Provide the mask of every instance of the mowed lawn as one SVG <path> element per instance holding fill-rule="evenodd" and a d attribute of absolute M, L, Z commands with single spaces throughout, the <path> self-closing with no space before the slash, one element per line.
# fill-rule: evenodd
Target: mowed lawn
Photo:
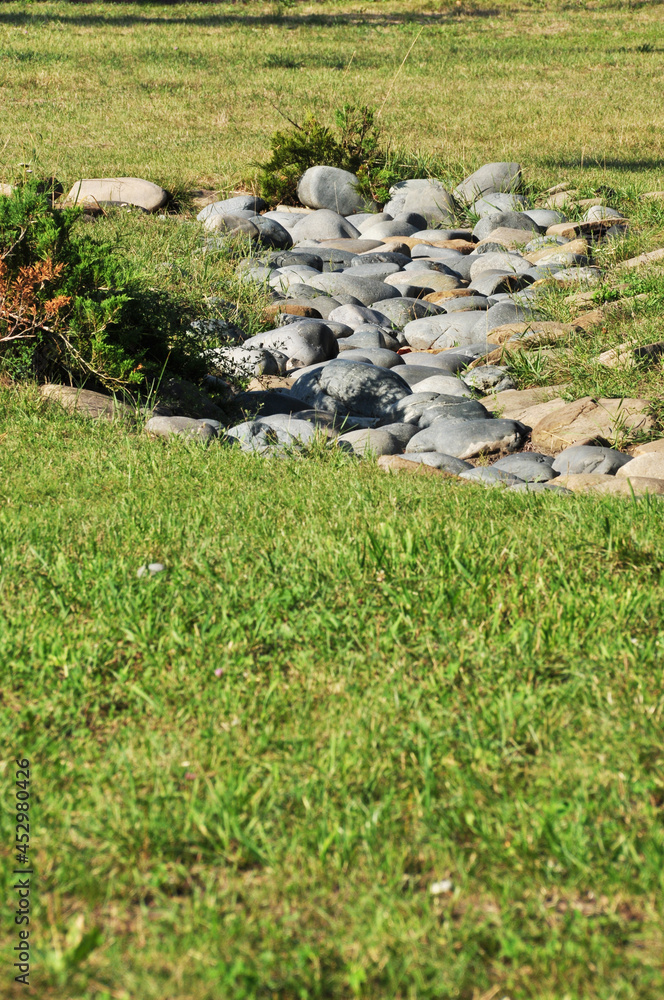
<path fill-rule="evenodd" d="M 12 984 L 14 815 L 5 808 L 0 824 L 6 916 L 0 996 L 71 1000 L 658 1000 L 664 995 L 663 501 L 511 494 L 422 477 L 396 477 L 336 453 L 274 461 L 173 441 L 150 441 L 135 423 L 91 423 L 42 404 L 36 390 L 0 385 L 0 650 L 3 802 L 12 802 L 16 756 L 32 760 L 32 987 Z M 249 179 L 280 119 L 270 101 L 297 115 L 314 105 L 325 117 L 344 100 L 382 102 L 411 43 L 416 42 L 382 112 L 388 132 L 404 148 L 447 159 L 451 179 L 486 159 L 520 158 L 530 182 L 620 192 L 618 205 L 636 219 L 632 252 L 661 245 L 662 207 L 638 201 L 638 192 L 664 188 L 661 4 L 385 3 L 354 4 L 0 4 L 0 180 L 12 180 L 23 161 L 68 183 L 83 175 L 144 175 L 180 192 L 203 186 L 227 191 Z M 188 220 L 121 215 L 89 228 L 117 232 L 122 252 L 139 258 L 147 280 L 196 296 L 230 288 L 228 262 L 205 262 Z M 554 366 L 519 373 L 521 384 L 556 379 L 584 392 L 642 393 L 657 403 L 657 373 L 599 371 L 593 354 L 635 332 L 643 341 L 662 338 L 662 272 L 628 278 L 629 291 L 650 296 Z M 166 565 L 155 578 L 136 576 L 148 561 Z"/>

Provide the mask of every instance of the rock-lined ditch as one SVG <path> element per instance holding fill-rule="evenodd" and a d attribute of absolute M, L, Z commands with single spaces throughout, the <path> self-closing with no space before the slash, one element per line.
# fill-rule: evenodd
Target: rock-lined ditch
<path fill-rule="evenodd" d="M 621 432 L 653 429 L 647 400 L 588 398 L 565 403 L 561 387 L 517 391 L 509 375 L 509 347 L 563 344 L 579 327 L 545 321 L 538 311 L 538 296 L 553 283 L 578 290 L 599 283 L 603 276 L 593 259 L 598 244 L 627 232 L 629 223 L 612 205 L 590 204 L 582 221 L 572 222 L 565 217 L 563 192 L 553 190 L 548 208 L 533 208 L 519 191 L 522 170 L 517 163 L 486 164 L 449 193 L 438 180 L 422 179 L 397 183 L 386 206 L 367 205 L 357 193 L 353 174 L 328 166 L 311 167 L 299 181 L 300 207 L 279 206 L 274 212 L 258 197 L 242 195 L 209 204 L 197 215 L 212 250 L 240 232 L 251 238 L 252 253 L 237 267 L 240 281 L 270 288 L 272 329 L 251 338 L 223 321 L 209 321 L 220 346 L 206 349 L 209 389 L 226 391 L 239 418 L 231 421 L 199 392 L 197 418 L 182 415 L 175 400 L 148 419 L 145 432 L 157 436 L 183 435 L 227 444 L 246 451 L 277 456 L 296 454 L 315 440 L 362 457 L 375 454 L 385 470 L 449 476 L 518 491 L 564 490 L 664 493 L 664 441 L 654 441 L 623 452 L 609 446 Z M 166 192 L 138 178 L 77 182 L 67 198 L 94 204 L 123 201 L 153 212 L 165 203 Z M 478 220 L 472 230 L 454 227 L 458 206 L 469 206 Z M 223 375 L 250 377 L 248 390 L 232 395 Z M 606 364 L 628 363 L 633 353 L 628 347 L 603 359 Z M 68 390 L 46 390 L 80 409 Z M 662 344 L 640 349 L 658 357 Z"/>

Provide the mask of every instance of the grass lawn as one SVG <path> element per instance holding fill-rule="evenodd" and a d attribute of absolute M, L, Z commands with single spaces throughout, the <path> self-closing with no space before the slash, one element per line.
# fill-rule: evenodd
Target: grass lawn
<path fill-rule="evenodd" d="M 131 423 L 88 422 L 43 404 L 35 388 L 0 384 L 0 645 L 4 800 L 14 793 L 15 756 L 31 759 L 32 965 L 30 989 L 12 983 L 14 815 L 5 808 L 0 823 L 6 915 L 1 996 L 65 1000 L 658 1000 L 664 995 L 664 693 L 664 532 L 661 500 L 511 494 L 422 477 L 393 477 L 336 453 L 283 462 L 146 437 Z M 486 159 L 520 158 L 532 186 L 568 181 L 587 194 L 600 191 L 635 222 L 616 259 L 664 244 L 664 208 L 637 196 L 664 186 L 661 28 L 664 4 L 386 2 L 260 4 L 0 3 L 0 180 L 11 180 L 27 161 L 69 183 L 82 175 L 139 174 L 179 191 L 206 186 L 228 191 L 248 178 L 279 118 L 266 98 L 297 114 L 312 104 L 329 113 L 345 99 L 382 101 L 411 42 L 416 43 L 384 109 L 386 128 L 399 144 L 446 162 L 450 180 Z M 557 358 L 525 356 L 514 363 L 520 385 L 566 381 L 570 394 L 646 395 L 661 423 L 661 370 L 609 370 L 596 365 L 596 352 L 633 336 L 642 343 L 663 338 L 664 270 L 653 268 L 626 276 L 614 269 L 597 293 L 597 304 L 627 294 L 627 307 Z M 187 212 L 161 219 L 115 212 L 88 229 L 118 238 L 117 250 L 151 287 L 168 288 L 196 311 L 209 293 L 238 298 L 246 324 L 258 324 L 258 310 L 230 280 L 232 260 L 200 253 L 197 228 Z M 571 319 L 571 304 L 552 294 L 546 306 L 554 318 Z M 156 560 L 167 568 L 153 578 L 137 578 L 138 567 Z"/>

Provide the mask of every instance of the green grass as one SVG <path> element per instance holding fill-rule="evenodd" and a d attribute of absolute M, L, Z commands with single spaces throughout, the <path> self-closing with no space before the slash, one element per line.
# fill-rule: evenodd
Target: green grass
<path fill-rule="evenodd" d="M 335 453 L 284 462 L 145 437 L 135 424 L 90 423 L 42 404 L 34 387 L 0 387 L 0 652 L 5 753 L 0 766 L 5 802 L 13 789 L 14 755 L 32 758 L 33 956 L 31 992 L 3 979 L 2 996 L 63 1000 L 495 1000 L 659 1000 L 663 994 L 664 755 L 662 682 L 664 537 L 661 500 L 511 494 L 422 477 L 392 477 Z M 264 300 L 232 277 L 237 251 L 203 254 L 186 193 L 197 186 L 228 190 L 250 177 L 280 119 L 269 100 L 298 115 L 311 105 L 328 117 L 343 100 L 381 103 L 409 46 L 424 27 L 383 112 L 387 133 L 428 162 L 443 161 L 450 181 L 487 159 L 519 158 L 534 195 L 562 179 L 624 211 L 632 221 L 630 236 L 602 253 L 608 276 L 596 292 L 596 305 L 623 297 L 627 308 L 555 356 L 526 356 L 513 364 L 520 386 L 567 382 L 569 395 L 646 396 L 660 416 L 662 369 L 602 370 L 595 355 L 620 342 L 662 340 L 663 267 L 621 273 L 614 263 L 664 243 L 664 210 L 638 194 L 662 187 L 661 3 L 418 2 L 344 3 L 130 4 L 0 3 L 1 180 L 16 178 L 24 161 L 69 183 L 82 175 L 137 174 L 162 182 L 179 196 L 181 213 L 163 219 L 116 211 L 87 227 L 100 240 L 114 238 L 129 275 L 200 315 L 210 295 L 231 303 L 212 310 L 257 332 Z M 550 318 L 575 318 L 566 292 L 548 298 Z M 12 860 L 13 818 L 6 809 L 0 822 L 3 859 Z M 155 579 L 137 578 L 138 567 L 153 560 L 167 566 Z M 13 901 L 9 862 L 1 874 L 6 898 Z M 9 970 L 14 927 L 0 946 Z M 453 890 L 434 896 L 429 886 L 446 878 Z"/>
<path fill-rule="evenodd" d="M 274 105 L 296 119 L 312 108 L 327 120 L 343 102 L 384 104 L 381 120 L 396 146 L 440 159 L 456 179 L 486 160 L 516 159 L 524 163 L 528 178 L 545 183 L 620 180 L 640 184 L 643 190 L 664 189 L 662 111 L 658 88 L 664 63 L 661 29 L 664 6 L 657 1 L 599 0 L 595 3 L 488 0 L 386 0 L 376 3 L 319 1 L 315 3 L 200 3 L 192 4 L 20 2 L 0 3 L 0 102 L 3 108 L 0 179 L 11 180 L 21 163 L 35 161 L 69 185 L 80 176 L 138 175 L 163 183 L 172 190 L 203 186 L 228 189 L 255 173 L 250 164 L 265 159 L 270 131 L 284 123 Z M 396 74 L 413 41 L 414 46 L 392 89 Z"/>
<path fill-rule="evenodd" d="M 661 714 L 664 550 L 659 502 L 500 494 L 423 479 L 400 479 L 344 459 L 276 462 L 183 444 L 154 442 L 127 428 L 62 416 L 25 392 L 3 391 L 1 658 L 6 667 L 4 786 L 13 780 L 13 752 L 33 759 L 33 850 L 37 872 L 35 990 L 43 998 L 475 997 L 495 986 L 512 998 L 657 998 L 663 989 L 661 905 L 664 858 Z M 77 972 L 58 973 L 81 936 L 99 926 L 102 941 Z M 168 568 L 155 579 L 137 579 L 138 566 L 158 559 Z M 434 898 L 430 884 L 451 877 L 454 891 Z M 11 843 L 10 815 L 4 811 L 2 844 Z"/>

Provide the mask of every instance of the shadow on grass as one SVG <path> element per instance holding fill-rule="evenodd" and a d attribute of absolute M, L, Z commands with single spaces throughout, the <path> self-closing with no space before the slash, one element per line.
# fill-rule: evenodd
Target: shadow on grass
<path fill-rule="evenodd" d="M 379 27 L 401 25 L 436 25 L 468 18 L 490 18 L 505 12 L 505 8 L 496 7 L 476 8 L 460 7 L 438 12 L 398 12 L 386 14 L 359 12 L 307 14 L 269 12 L 262 14 L 238 13 L 226 13 L 156 15 L 151 2 L 144 15 L 133 12 L 85 12 L 81 10 L 66 12 L 52 12 L 25 9 L 0 13 L 0 23 L 18 27 L 36 22 L 42 27 L 50 22 L 82 27 L 93 27 L 103 25 L 124 27 L 149 24 L 161 25 L 194 24 L 204 27 L 223 27 L 233 25 L 252 27 L 273 26 L 294 27 L 298 26 L 331 27 L 362 24 Z M 188 0 L 190 6 L 197 6 L 203 9 L 217 5 L 217 0 Z M 85 8 L 93 0 L 71 0 L 69 7 Z M 137 7 L 136 0 L 115 0 L 114 6 L 119 9 L 123 5 Z M 178 0 L 169 0 L 160 7 L 183 6 Z M 228 0 L 218 0 L 219 4 L 228 5 Z"/>

